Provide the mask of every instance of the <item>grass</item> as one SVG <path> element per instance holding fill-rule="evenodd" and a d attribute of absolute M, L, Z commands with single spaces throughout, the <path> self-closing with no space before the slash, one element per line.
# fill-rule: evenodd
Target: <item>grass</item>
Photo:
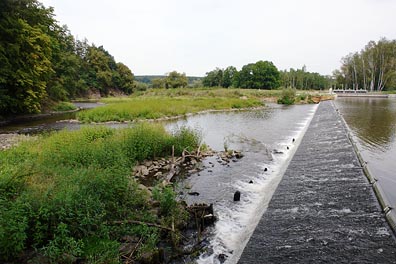
<path fill-rule="evenodd" d="M 193 131 L 183 129 L 172 135 L 166 132 L 160 125 L 139 124 L 132 128 L 116 130 L 104 127 L 84 128 L 78 131 L 63 131 L 39 137 L 35 140 L 23 142 L 17 147 L 0 152 L 0 230 L 0 261 L 20 263 L 23 252 L 34 249 L 53 263 L 73 263 L 78 257 L 89 263 L 119 263 L 119 249 L 121 237 L 126 236 L 136 237 L 141 240 L 137 254 L 142 255 L 148 252 L 155 252 L 160 237 L 165 235 L 161 229 L 141 224 L 113 224 L 118 221 L 133 220 L 158 224 L 169 227 L 182 225 L 185 218 L 185 212 L 176 200 L 172 188 L 159 185 L 154 188 L 152 196 L 145 190 L 140 189 L 131 171 L 137 161 L 171 155 L 173 145 L 177 156 L 185 148 L 196 148 L 199 143 L 199 136 Z M 156 214 L 156 205 L 160 214 Z"/>
<path fill-rule="evenodd" d="M 249 98 L 262 99 L 271 97 L 275 97 L 280 96 L 281 90 L 265 90 L 253 89 L 223 88 L 188 88 L 166 89 L 152 89 L 135 93 L 132 97 L 139 97 L 143 96 L 148 97 L 158 97 L 156 96 L 165 97 L 205 97 L 228 98 L 239 98 L 245 96 Z"/>
<path fill-rule="evenodd" d="M 78 113 L 77 117 L 81 122 L 130 121 L 140 119 L 156 119 L 164 117 L 184 115 L 188 113 L 196 113 L 205 110 L 211 109 L 215 110 L 236 109 L 263 106 L 261 98 L 265 93 L 261 94 L 262 92 L 257 90 L 225 89 L 152 89 L 148 91 L 138 93 L 130 97 L 112 98 L 106 98 L 101 101 L 108 105 L 102 107 Z"/>
<path fill-rule="evenodd" d="M 58 103 L 52 107 L 52 110 L 58 112 L 69 111 L 77 109 L 75 105 L 69 102 L 60 102 Z"/>

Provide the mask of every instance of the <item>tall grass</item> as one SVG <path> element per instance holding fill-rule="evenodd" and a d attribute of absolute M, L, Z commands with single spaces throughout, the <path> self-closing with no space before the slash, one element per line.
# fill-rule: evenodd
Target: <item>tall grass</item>
<path fill-rule="evenodd" d="M 171 190 L 158 186 L 155 195 L 151 198 L 146 191 L 140 190 L 131 170 L 137 161 L 171 155 L 173 145 L 177 155 L 184 149 L 197 147 L 200 139 L 197 133 L 183 129 L 172 135 L 166 132 L 162 126 L 156 125 L 140 124 L 133 128 L 116 130 L 104 127 L 84 128 L 78 131 L 63 131 L 44 136 L 36 140 L 24 142 L 17 147 L 0 153 L 0 261 L 12 261 L 17 263 L 19 254 L 28 249 L 36 249 L 47 257 L 54 263 L 70 263 L 77 258 L 82 258 L 94 263 L 118 263 L 118 250 L 120 238 L 126 235 L 142 238 L 141 253 L 154 249 L 162 232 L 157 228 L 144 225 L 128 224 L 116 225 L 114 221 L 135 220 L 166 224 L 173 223 L 168 219 L 173 219 L 176 226 L 183 220 L 183 210 L 176 202 Z M 153 210 L 151 199 L 157 200 L 163 209 L 169 203 L 173 209 L 158 216 Z"/>
<path fill-rule="evenodd" d="M 111 98 L 103 101 L 110 103 L 105 106 L 78 113 L 77 118 L 83 122 L 95 122 L 118 121 L 126 121 L 140 119 L 155 119 L 163 117 L 183 115 L 190 113 L 194 113 L 205 110 L 210 109 L 218 110 L 223 109 L 242 108 L 258 106 L 262 105 L 261 101 L 256 99 L 249 99 L 217 97 L 213 96 L 209 97 L 164 97 L 156 96 L 154 97 L 147 97 L 115 98 Z"/>

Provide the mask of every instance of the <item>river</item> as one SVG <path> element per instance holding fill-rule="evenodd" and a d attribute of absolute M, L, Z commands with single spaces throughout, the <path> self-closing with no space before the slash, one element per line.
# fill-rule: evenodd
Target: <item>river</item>
<path fill-rule="evenodd" d="M 253 231 L 265 210 L 292 157 L 298 146 L 307 127 L 315 112 L 317 105 L 307 105 L 283 106 L 274 104 L 267 108 L 253 111 L 217 113 L 211 113 L 194 116 L 169 124 L 168 129 L 172 130 L 180 126 L 186 126 L 201 131 L 205 143 L 215 150 L 224 150 L 224 145 L 230 149 L 239 150 L 245 155 L 242 159 L 223 166 L 217 157 L 207 158 L 204 162 L 206 169 L 191 176 L 179 183 L 182 190 L 186 186 L 193 192 L 199 193 L 199 196 L 184 195 L 183 197 L 189 204 L 196 203 L 213 203 L 218 220 L 213 228 L 209 230 L 210 250 L 199 257 L 198 263 L 237 263 L 240 256 Z M 233 202 L 233 196 L 236 191 L 241 191 L 241 201 Z"/>
<path fill-rule="evenodd" d="M 189 204 L 196 203 L 213 203 L 218 220 L 214 227 L 210 228 L 207 233 L 209 250 L 199 257 L 198 263 L 236 263 L 254 229 L 268 205 L 271 198 L 303 136 L 306 129 L 316 110 L 317 105 L 302 105 L 286 106 L 269 103 L 268 107 L 258 110 L 204 113 L 173 121 L 163 122 L 167 129 L 171 132 L 178 127 L 185 126 L 198 130 L 202 135 L 203 142 L 215 150 L 221 151 L 225 148 L 242 151 L 244 157 L 238 160 L 234 160 L 227 164 L 222 163 L 216 156 L 207 158 L 203 162 L 204 170 L 178 182 L 179 188 L 184 191 L 180 198 L 185 199 Z M 13 124 L 0 128 L 0 133 L 39 133 L 50 130 L 69 129 L 78 129 L 82 126 L 78 123 L 61 120 L 73 117 L 73 115 L 49 117 L 45 119 Z M 236 191 L 241 191 L 241 201 L 233 202 L 233 196 Z M 113 124 L 112 127 L 125 127 L 131 124 Z M 200 196 L 191 196 L 186 192 L 197 192 Z"/>
<path fill-rule="evenodd" d="M 335 102 L 336 105 L 351 131 L 354 139 L 373 177 L 377 179 L 379 184 L 384 192 L 385 197 L 394 209 L 396 206 L 396 98 L 338 98 Z"/>

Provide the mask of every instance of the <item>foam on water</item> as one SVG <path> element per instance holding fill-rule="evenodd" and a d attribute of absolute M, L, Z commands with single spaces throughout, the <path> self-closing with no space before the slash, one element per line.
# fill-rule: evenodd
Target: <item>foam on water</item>
<path fill-rule="evenodd" d="M 237 263 L 249 239 L 263 214 L 268 206 L 269 202 L 279 183 L 290 161 L 298 147 L 307 128 L 318 106 L 309 111 L 308 115 L 302 122 L 298 122 L 296 128 L 290 137 L 296 139 L 292 145 L 288 140 L 277 142 L 277 146 L 281 149 L 289 148 L 287 152 L 280 154 L 272 154 L 272 160 L 270 164 L 254 164 L 260 169 L 256 170 L 262 172 L 252 176 L 253 185 L 243 180 L 233 182 L 234 189 L 241 190 L 244 194 L 240 202 L 231 204 L 221 200 L 216 206 L 216 211 L 218 219 L 213 229 L 213 235 L 210 239 L 210 245 L 213 250 L 210 255 L 206 254 L 201 255 L 197 262 L 201 264 L 221 263 L 218 258 L 221 255 L 226 257 L 226 263 Z M 269 170 L 263 172 L 264 166 Z"/>

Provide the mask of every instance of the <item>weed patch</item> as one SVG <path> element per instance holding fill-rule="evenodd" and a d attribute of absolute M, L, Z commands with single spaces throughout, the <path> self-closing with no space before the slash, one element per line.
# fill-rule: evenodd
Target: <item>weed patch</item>
<path fill-rule="evenodd" d="M 156 157 L 164 157 L 172 155 L 172 148 L 179 154 L 185 149 L 197 148 L 200 143 L 200 136 L 191 130 L 182 129 L 172 135 L 166 132 L 162 126 L 142 123 L 131 128 L 117 130 L 104 127 L 87 127 L 77 131 L 63 131 L 41 136 L 37 140 L 23 142 L 17 147 L 0 152 L 0 230 L 0 260 L 19 263 L 23 251 L 36 249 L 36 253 L 53 263 L 72 263 L 79 259 L 83 259 L 88 263 L 118 263 L 120 259 L 118 250 L 121 238 L 127 236 L 136 237 L 140 240 L 136 255 L 146 255 L 156 251 L 156 247 L 163 230 L 159 228 L 145 225 L 144 222 L 153 223 L 170 228 L 174 225 L 178 226 L 185 217 L 184 207 L 179 206 L 172 188 L 158 185 L 151 197 L 148 193 L 139 189 L 133 174 L 133 166 L 139 161 Z M 155 213 L 151 199 L 155 200 L 159 205 L 159 214 Z"/>

